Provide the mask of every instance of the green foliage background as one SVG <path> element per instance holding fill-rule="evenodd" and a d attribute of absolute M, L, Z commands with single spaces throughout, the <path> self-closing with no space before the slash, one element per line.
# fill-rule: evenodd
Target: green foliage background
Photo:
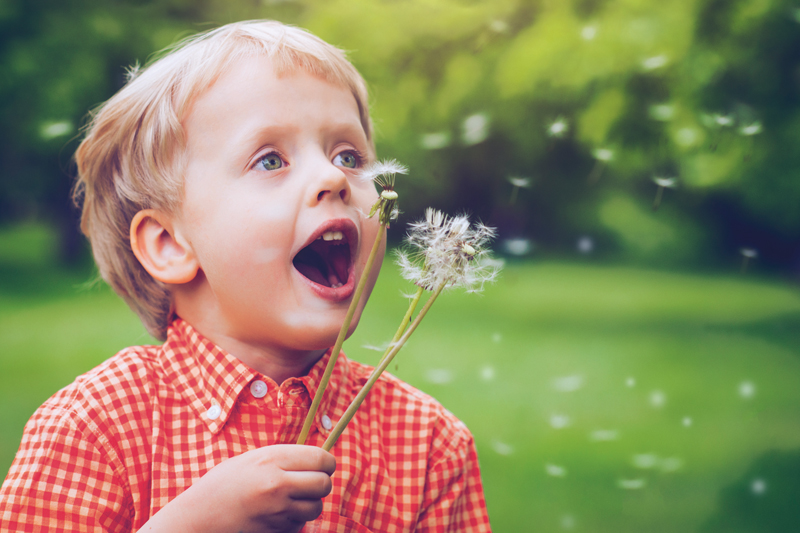
<path fill-rule="evenodd" d="M 763 267 L 796 273 L 800 259 L 800 182 L 797 178 L 799 122 L 800 9 L 788 0 L 501 0 L 492 1 L 414 0 L 117 1 L 82 0 L 40 1 L 4 0 L 0 6 L 0 162 L 0 218 L 10 220 L 36 215 L 50 219 L 62 229 L 64 256 L 74 257 L 79 246 L 67 197 L 71 181 L 70 157 L 86 113 L 124 84 L 125 68 L 189 34 L 242 18 L 273 18 L 305 27 L 346 51 L 370 83 L 379 154 L 398 158 L 413 169 L 403 207 L 410 216 L 429 206 L 473 212 L 501 229 L 501 236 L 531 238 L 540 254 L 572 254 L 579 236 L 591 236 L 600 254 L 645 263 L 676 266 L 735 265 L 740 247 L 757 247 Z M 661 210 L 651 212 L 657 177 L 677 177 L 677 188 L 665 191 Z M 467 143 L 463 138 L 466 119 L 476 114 L 486 122 L 485 132 Z M 508 177 L 530 177 L 531 188 L 513 192 Z M 563 136 L 548 135 L 548 128 L 559 119 L 567 126 Z M 425 135 L 437 134 L 439 149 L 423 149 Z M 597 149 L 611 150 L 612 160 L 598 163 L 593 155 Z"/>

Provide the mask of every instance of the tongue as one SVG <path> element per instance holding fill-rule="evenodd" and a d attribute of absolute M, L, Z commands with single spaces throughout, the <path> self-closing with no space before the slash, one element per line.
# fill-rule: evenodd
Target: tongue
<path fill-rule="evenodd" d="M 350 252 L 347 245 L 338 245 L 331 247 L 327 258 L 327 262 L 329 267 L 329 279 L 332 285 L 335 283 L 345 284 L 348 278 L 348 270 L 350 259 Z"/>
<path fill-rule="evenodd" d="M 319 268 L 309 264 L 303 263 L 297 263 L 295 266 L 298 271 L 303 275 L 314 282 L 322 285 L 329 286 L 329 283 L 322 274 Z"/>

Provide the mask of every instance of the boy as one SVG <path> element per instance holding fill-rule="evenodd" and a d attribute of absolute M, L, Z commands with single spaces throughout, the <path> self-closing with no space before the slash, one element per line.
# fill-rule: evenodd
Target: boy
<path fill-rule="evenodd" d="M 375 157 L 364 81 L 340 51 L 304 31 L 274 22 L 255 21 L 229 25 L 188 40 L 133 79 L 96 114 L 76 155 L 83 212 L 82 229 L 91 241 L 99 271 L 164 345 L 127 348 L 50 398 L 28 422 L 19 452 L 0 492 L 0 529 L 20 531 L 485 531 L 489 529 L 473 440 L 466 427 L 432 399 L 388 375 L 377 383 L 331 454 L 318 448 L 369 374 L 369 367 L 339 357 L 306 446 L 294 445 L 359 278 L 368 275 L 368 295 L 378 275 L 380 261 L 370 273 L 362 270 L 379 225 L 364 215 L 377 197 L 373 186 L 358 179 L 359 168 Z M 354 329 L 367 298 L 363 297 L 352 324 Z"/>

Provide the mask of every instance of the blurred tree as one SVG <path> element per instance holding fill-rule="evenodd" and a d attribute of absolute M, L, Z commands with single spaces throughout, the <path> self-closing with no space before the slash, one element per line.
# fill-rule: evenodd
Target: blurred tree
<path fill-rule="evenodd" d="M 316 0 L 104 2 L 97 0 L 39 2 L 36 8 L 17 0 L 0 11 L 0 63 L 6 74 L 1 82 L 3 134 L 0 206 L 5 219 L 35 210 L 58 214 L 71 180 L 63 170 L 76 143 L 67 143 L 85 110 L 111 95 L 123 82 L 123 69 L 184 34 L 242 18 L 273 18 L 304 27 L 346 50 L 371 86 L 379 152 L 409 164 L 413 172 L 406 184 L 403 207 L 413 217 L 430 204 L 452 211 L 468 210 L 501 227 L 501 236 L 534 239 L 544 251 L 571 253 L 580 237 L 592 239 L 590 249 L 658 264 L 737 263 L 741 245 L 760 249 L 759 263 L 786 269 L 800 262 L 800 182 L 796 178 L 800 152 L 792 149 L 800 137 L 798 106 L 800 54 L 800 13 L 789 0 L 665 0 L 654 4 L 633 0 L 402 0 Z M 676 187 L 663 193 L 658 212 L 650 209 L 658 187 L 653 178 L 676 178 Z M 510 183 L 511 178 L 528 179 L 526 188 Z"/>

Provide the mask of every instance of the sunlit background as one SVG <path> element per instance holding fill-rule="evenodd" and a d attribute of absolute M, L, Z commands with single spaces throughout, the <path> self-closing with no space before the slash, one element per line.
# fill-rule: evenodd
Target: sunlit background
<path fill-rule="evenodd" d="M 495 255 L 506 263 L 500 280 L 481 295 L 444 294 L 390 371 L 434 396 L 469 425 L 477 442 L 491 521 L 496 532 L 800 532 L 800 73 L 800 3 L 786 0 L 495 0 L 491 1 L 93 0 L 5 0 L 0 3 L 0 413 L 0 472 L 7 472 L 29 415 L 52 393 L 125 346 L 152 342 L 133 314 L 105 286 L 89 283 L 95 273 L 68 197 L 74 171 L 70 160 L 88 111 L 124 85 L 126 68 L 182 37 L 238 19 L 271 18 L 302 26 L 345 50 L 369 83 L 379 155 L 407 163 L 412 172 L 398 184 L 403 214 L 389 234 L 394 244 L 427 206 L 469 214 L 499 229 Z M 388 260 L 360 328 L 344 347 L 350 357 L 373 364 L 404 312 L 406 285 Z"/>

